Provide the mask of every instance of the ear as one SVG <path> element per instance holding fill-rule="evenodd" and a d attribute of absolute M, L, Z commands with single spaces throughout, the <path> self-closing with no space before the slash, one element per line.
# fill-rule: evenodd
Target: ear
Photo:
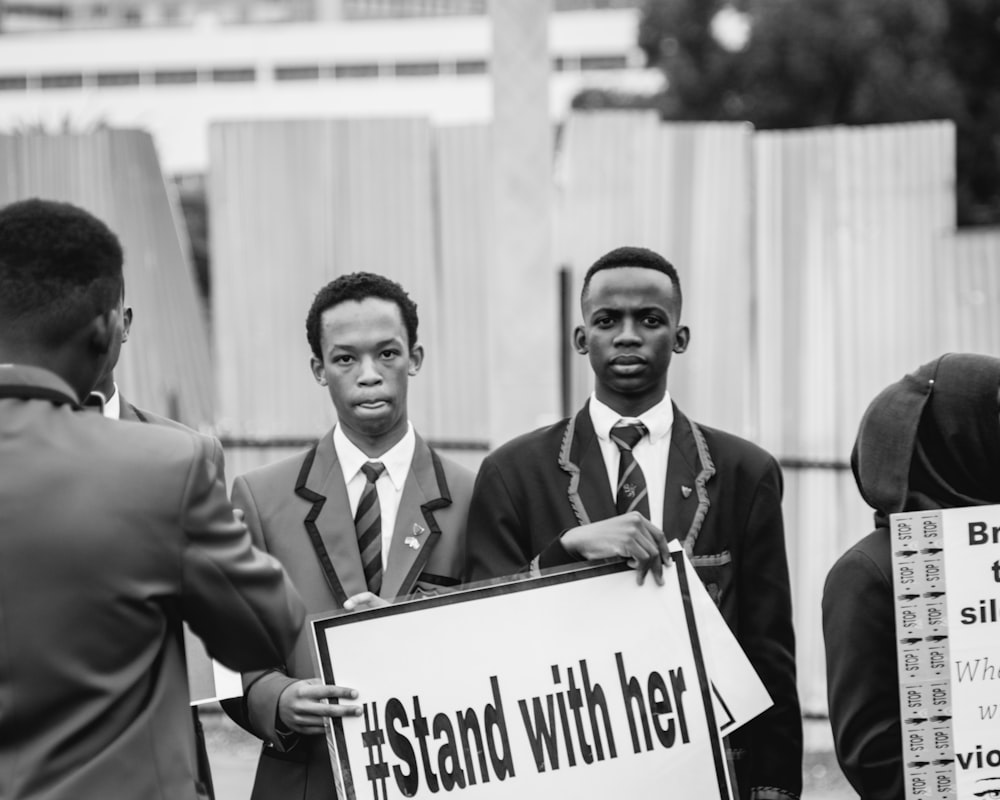
<path fill-rule="evenodd" d="M 673 352 L 677 354 L 685 353 L 690 340 L 690 332 L 688 326 L 680 326 L 677 331 L 675 337 L 675 342 L 673 348 Z"/>
<path fill-rule="evenodd" d="M 573 343 L 575 348 L 580 355 L 585 355 L 589 352 L 589 348 L 587 344 L 586 333 L 583 326 L 578 326 L 574 329 L 573 336 Z"/>
<path fill-rule="evenodd" d="M 310 357 L 310 365 L 315 381 L 321 386 L 327 386 L 327 381 L 324 370 L 323 361 L 314 355 Z"/>
<path fill-rule="evenodd" d="M 125 306 L 123 312 L 123 329 L 121 341 L 123 343 L 127 342 L 129 335 L 132 322 L 132 311 L 131 307 Z"/>
<path fill-rule="evenodd" d="M 409 355 L 409 360 L 408 375 L 412 377 L 417 375 L 422 365 L 424 357 L 424 350 L 421 344 L 416 344 L 411 349 Z"/>
<path fill-rule="evenodd" d="M 104 357 L 111 351 L 117 331 L 117 316 L 120 310 L 116 307 L 99 314 L 91 320 L 86 329 L 86 337 L 89 348 L 98 357 Z"/>

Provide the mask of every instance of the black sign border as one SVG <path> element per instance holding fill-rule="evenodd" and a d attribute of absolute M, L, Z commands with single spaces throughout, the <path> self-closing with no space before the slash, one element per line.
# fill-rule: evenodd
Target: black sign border
<path fill-rule="evenodd" d="M 336 684 L 332 662 L 324 633 L 327 629 L 347 624 L 358 624 L 367 620 L 445 605 L 450 605 L 628 571 L 630 568 L 624 560 L 616 559 L 594 565 L 590 564 L 549 571 L 540 576 L 517 575 L 467 585 L 454 591 L 426 598 L 402 599 L 388 606 L 357 613 L 339 611 L 333 614 L 313 615 L 309 619 L 324 681 L 329 684 Z M 678 582 L 691 644 L 708 731 L 717 732 L 717 726 L 712 698 L 712 688 L 708 680 L 704 657 L 690 593 L 690 586 L 682 551 L 678 550 L 671 554 L 674 566 L 678 570 Z M 342 787 L 346 795 L 342 800 L 358 800 L 354 786 L 353 773 L 348 757 L 342 719 L 338 717 L 330 720 L 335 740 L 343 781 Z M 720 800 L 732 800 L 727 781 L 727 764 L 719 735 L 710 736 Z"/>

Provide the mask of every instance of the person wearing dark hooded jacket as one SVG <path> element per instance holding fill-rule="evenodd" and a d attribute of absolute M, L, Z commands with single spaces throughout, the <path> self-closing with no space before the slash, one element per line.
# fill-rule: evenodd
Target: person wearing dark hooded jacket
<path fill-rule="evenodd" d="M 892 586 L 889 516 L 893 513 L 1000 503 L 1000 358 L 973 354 L 945 354 L 889 386 L 874 399 L 863 416 L 850 461 L 862 497 L 874 510 L 875 530 L 849 549 L 832 567 L 826 579 L 822 604 L 830 719 L 838 763 L 861 800 L 900 800 L 904 797 L 900 715 Z"/>

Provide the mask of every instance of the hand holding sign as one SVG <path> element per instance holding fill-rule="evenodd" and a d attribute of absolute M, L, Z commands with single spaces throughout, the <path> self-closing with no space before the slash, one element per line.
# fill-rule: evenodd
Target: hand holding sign
<path fill-rule="evenodd" d="M 388 601 L 371 592 L 366 591 L 354 595 L 348 598 L 344 604 L 345 611 L 360 611 L 373 609 L 383 607 L 390 605 Z"/>
<path fill-rule="evenodd" d="M 567 530 L 561 537 L 563 546 L 572 555 L 589 561 L 615 557 L 623 557 L 629 560 L 629 566 L 638 570 L 637 582 L 641 585 L 647 573 L 651 570 L 658 586 L 664 585 L 663 572 L 664 564 L 671 563 L 668 543 L 663 531 L 635 510 L 628 513 Z"/>
<path fill-rule="evenodd" d="M 323 734 L 325 730 L 325 719 L 330 718 L 360 716 L 361 710 L 360 706 L 337 703 L 328 703 L 327 700 L 355 699 L 359 696 L 356 690 L 341 686 L 325 684 L 321 679 L 298 680 L 284 689 L 279 698 L 278 705 L 278 715 L 281 722 L 289 729 L 297 733 L 305 735 Z"/>

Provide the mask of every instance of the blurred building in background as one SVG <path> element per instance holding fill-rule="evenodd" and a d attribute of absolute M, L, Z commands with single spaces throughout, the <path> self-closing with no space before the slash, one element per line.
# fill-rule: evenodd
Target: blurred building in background
<path fill-rule="evenodd" d="M 49 30 L 74 30 L 98 28 L 188 26 L 209 20 L 223 24 L 381 19 L 477 15 L 488 15 L 488 0 L 11 0 L 0 4 L 0 29 L 6 32 Z M 554 11 L 604 10 L 640 7 L 643 0 L 553 0 Z"/>
<path fill-rule="evenodd" d="M 213 122 L 252 119 L 301 119 L 323 117 L 418 117 L 445 124 L 484 122 L 492 116 L 491 23 L 484 0 L 263 0 L 236 3 L 228 0 L 152 0 L 148 2 L 60 0 L 0 0 L 5 35 L 0 48 L 0 130 L 84 131 L 102 127 L 149 129 L 167 174 L 203 173 L 207 167 L 208 127 Z M 551 77 L 550 98 L 553 117 L 562 117 L 577 93 L 589 87 L 651 92 L 662 83 L 662 73 L 645 68 L 645 58 L 637 46 L 638 0 L 558 0 L 550 24 Z"/>

